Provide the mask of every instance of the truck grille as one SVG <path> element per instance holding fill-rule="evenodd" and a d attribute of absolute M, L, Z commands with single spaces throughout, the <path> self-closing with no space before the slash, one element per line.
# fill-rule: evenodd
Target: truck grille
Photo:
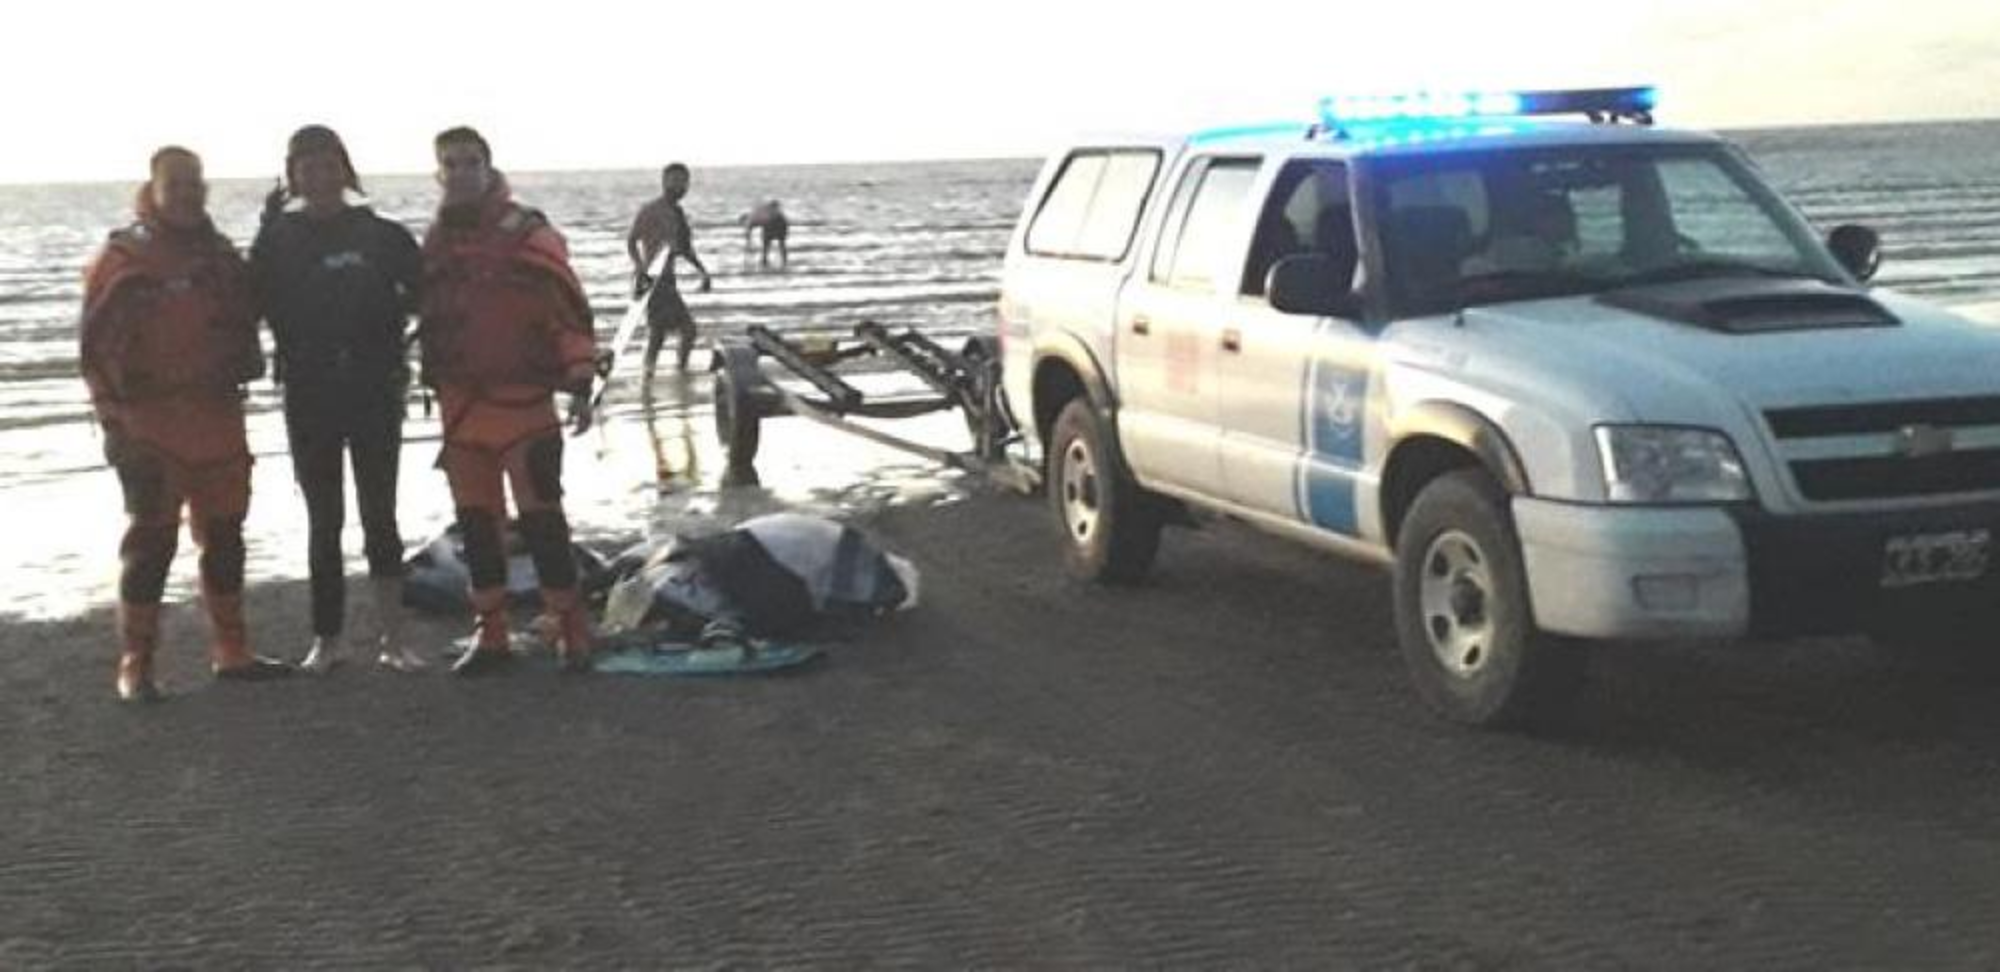
<path fill-rule="evenodd" d="M 1765 416 L 1803 497 L 1816 502 L 1909 498 L 2000 490 L 2000 397 L 1975 397 L 1766 410 Z"/>

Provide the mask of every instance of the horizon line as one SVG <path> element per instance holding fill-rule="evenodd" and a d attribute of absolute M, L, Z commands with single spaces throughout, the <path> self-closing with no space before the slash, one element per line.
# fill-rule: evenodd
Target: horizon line
<path fill-rule="evenodd" d="M 755 161 L 691 162 L 694 167 L 713 169 L 839 167 L 972 162 L 1026 162 L 1043 160 L 1043 154 L 997 155 L 980 153 L 963 155 L 934 155 L 890 158 L 765 162 Z M 1923 117 L 1886 120 L 1780 123 L 1713 127 L 1664 125 L 1659 127 L 1730 134 L 1809 129 L 1875 128 L 1917 125 L 1941 125 L 1965 123 L 2000 124 L 2000 115 Z M 19 179 L 0 177 L 0 188 L 49 187 L 80 187 L 135 183 L 143 180 L 133 177 L 102 177 L 62 179 L 35 178 Z M 521 175 L 573 175 L 656 171 L 658 164 L 620 165 L 592 167 L 523 168 L 495 167 L 499 170 Z M 424 177 L 433 173 L 427 170 L 385 170 L 358 173 L 368 178 Z M 210 182 L 239 182 L 268 179 L 269 174 L 249 175 L 228 174 L 208 177 Z"/>

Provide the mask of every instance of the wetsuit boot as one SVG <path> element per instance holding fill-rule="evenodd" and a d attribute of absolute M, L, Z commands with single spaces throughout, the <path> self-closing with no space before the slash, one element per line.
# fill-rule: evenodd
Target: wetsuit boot
<path fill-rule="evenodd" d="M 117 666 L 116 691 L 120 700 L 126 702 L 156 702 L 162 697 L 154 678 L 153 665 L 158 642 L 160 605 L 120 601 L 117 611 L 117 623 L 121 644 L 121 651 Z"/>

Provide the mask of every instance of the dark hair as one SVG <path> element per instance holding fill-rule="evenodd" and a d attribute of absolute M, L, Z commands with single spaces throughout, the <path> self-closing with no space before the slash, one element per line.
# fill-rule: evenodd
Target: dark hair
<path fill-rule="evenodd" d="M 327 126 L 314 124 L 301 127 L 293 133 L 288 141 L 286 160 L 286 175 L 288 180 L 293 179 L 293 166 L 300 156 L 321 152 L 330 152 L 338 158 L 343 168 L 346 186 L 357 193 L 362 191 L 356 172 L 344 144 L 337 133 Z"/>
<path fill-rule="evenodd" d="M 151 157 L 149 163 L 149 175 L 155 177 L 159 174 L 161 167 L 169 160 L 175 158 L 182 158 L 194 162 L 197 166 L 201 166 L 201 159 L 194 151 L 174 144 L 159 148 Z"/>
<path fill-rule="evenodd" d="M 471 144 L 479 150 L 483 162 L 491 166 L 492 161 L 492 152 L 489 144 L 479 132 L 468 126 L 456 126 L 438 133 L 434 140 L 434 151 L 440 155 L 449 144 Z"/>
<path fill-rule="evenodd" d="M 690 172 L 689 167 L 683 163 L 677 161 L 667 165 L 661 170 L 662 178 L 676 174 L 688 175 Z"/>

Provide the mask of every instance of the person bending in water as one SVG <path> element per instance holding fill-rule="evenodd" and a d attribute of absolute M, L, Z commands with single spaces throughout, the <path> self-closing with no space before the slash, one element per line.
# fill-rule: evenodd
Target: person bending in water
<path fill-rule="evenodd" d="M 775 243 L 778 247 L 781 267 L 788 267 L 788 247 L 789 221 L 778 200 L 773 199 L 754 208 L 739 218 L 739 222 L 744 228 L 744 245 L 747 252 L 750 246 L 753 234 L 761 234 L 760 267 L 769 268 L 771 247 Z"/>

